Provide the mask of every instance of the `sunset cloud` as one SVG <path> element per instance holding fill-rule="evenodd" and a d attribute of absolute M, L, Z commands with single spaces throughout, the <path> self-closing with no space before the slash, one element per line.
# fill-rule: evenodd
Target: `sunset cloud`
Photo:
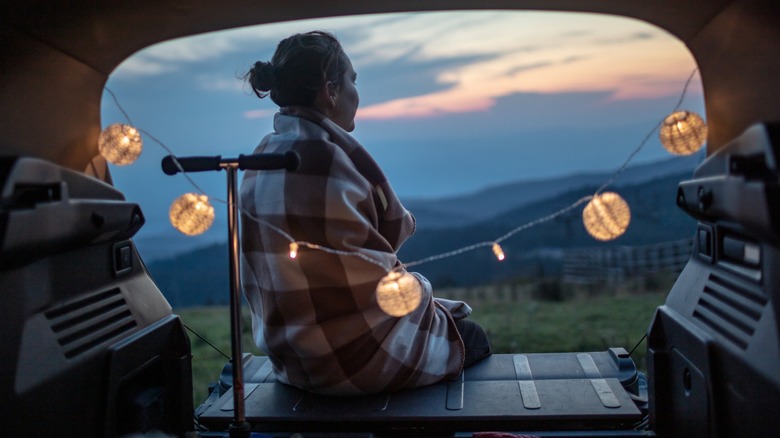
<path fill-rule="evenodd" d="M 436 83 L 447 87 L 412 97 L 406 97 L 364 106 L 357 116 L 364 119 L 382 119 L 441 116 L 445 114 L 487 110 L 501 97 L 522 93 L 606 92 L 609 100 L 653 98 L 678 92 L 694 65 L 690 55 L 680 42 L 652 26 L 632 20 L 593 16 L 586 20 L 572 14 L 542 14 L 532 13 L 512 14 L 492 12 L 475 14 L 465 27 L 463 19 L 454 25 L 423 26 L 426 16 L 416 17 L 408 23 L 395 22 L 392 26 L 415 23 L 413 35 L 395 38 L 400 29 L 387 30 L 375 27 L 363 35 L 360 43 L 356 45 L 358 66 L 365 47 L 382 46 L 388 38 L 393 41 L 394 49 L 388 56 L 389 61 L 404 50 L 403 41 L 417 41 L 413 51 L 407 46 L 407 52 L 420 61 L 445 60 L 451 57 L 492 54 L 489 58 L 447 68 L 437 74 Z M 377 63 L 384 52 L 377 51 L 362 59 Z M 637 78 L 637 71 L 646 73 Z M 420 37 L 425 43 L 420 46 Z"/>
<path fill-rule="evenodd" d="M 655 98 L 677 93 L 695 64 L 683 44 L 667 33 L 640 21 L 602 15 L 540 12 L 475 11 L 375 15 L 279 23 L 198 36 L 159 44 L 143 51 L 122 64 L 117 74 L 120 79 L 177 73 L 192 66 L 224 63 L 230 57 L 242 57 L 243 63 L 234 62 L 234 74 L 230 77 L 204 72 L 192 76 L 193 86 L 205 90 L 247 94 L 245 85 L 235 75 L 256 59 L 269 59 L 279 40 L 293 33 L 321 29 L 333 32 L 340 38 L 359 75 L 359 87 L 364 103 L 357 115 L 363 119 L 387 119 L 443 116 L 447 114 L 489 110 L 498 99 L 520 93 L 604 92 L 608 100 Z M 389 90 L 370 86 L 379 76 L 363 75 L 362 70 L 385 76 L 384 82 L 395 87 Z M 405 78 L 403 84 L 392 80 L 393 75 Z M 252 111 L 243 114 L 248 118 L 256 118 Z"/>
<path fill-rule="evenodd" d="M 637 20 L 589 14 L 519 11 L 464 11 L 360 16 L 281 23 L 244 28 L 175 40 L 156 45 L 131 56 L 110 75 L 107 85 L 123 104 L 120 108 L 106 92 L 101 110 L 101 124 L 126 122 L 128 113 L 135 124 L 167 143 L 176 154 L 236 156 L 252 152 L 260 139 L 273 129 L 272 117 L 279 109 L 269 98 L 258 99 L 241 78 L 255 61 L 270 59 L 278 42 L 293 33 L 320 29 L 332 32 L 341 40 L 357 71 L 360 102 L 355 137 L 364 144 L 391 181 L 398 195 L 425 198 L 470 192 L 482 187 L 523 179 L 608 169 L 621 164 L 623 159 L 672 108 L 695 64 L 684 45 L 667 33 Z M 160 172 L 159 161 L 166 152 L 152 145 L 132 168 L 112 168 L 113 179 L 131 200 L 155 198 L 143 207 L 149 221 L 146 227 L 169 228 L 166 211 L 170 201 L 190 189 L 185 180 L 167 177 Z M 224 174 L 201 173 L 191 175 L 204 189 L 217 196 L 224 193 Z M 703 99 L 697 77 L 686 94 L 685 108 L 703 114 Z M 649 144 L 636 158 L 643 162 L 667 156 L 660 144 Z"/>
<path fill-rule="evenodd" d="M 338 17 L 324 20 L 304 20 L 263 25 L 192 36 L 158 43 L 143 50 L 124 61 L 112 76 L 118 79 L 127 79 L 149 77 L 187 69 L 194 64 L 212 61 L 216 62 L 228 55 L 242 52 L 266 50 L 269 58 L 279 40 L 291 34 L 309 31 L 327 24 L 330 30 L 348 29 L 356 25 L 354 17 Z M 385 21 L 382 15 L 361 17 L 359 26 L 371 27 L 373 23 Z"/>

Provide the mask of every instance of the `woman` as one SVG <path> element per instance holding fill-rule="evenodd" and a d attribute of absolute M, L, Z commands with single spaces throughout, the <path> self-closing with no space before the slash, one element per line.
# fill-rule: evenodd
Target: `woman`
<path fill-rule="evenodd" d="M 336 39 L 328 33 L 317 31 L 294 35 L 280 42 L 271 62 L 257 62 L 245 78 L 259 98 L 269 97 L 281 107 L 274 119 L 274 131 L 263 139 L 254 153 L 298 152 L 302 162 L 295 172 L 246 172 L 241 188 L 243 289 L 251 308 L 255 343 L 271 358 L 278 380 L 313 392 L 336 395 L 358 395 L 422 386 L 458 376 L 464 366 L 490 354 L 489 344 L 482 328 L 463 318 L 471 311 L 466 304 L 433 299 L 427 279 L 414 273 L 424 294 L 421 305 L 414 312 L 401 318 L 388 315 L 377 306 L 376 286 L 390 269 L 401 267 L 395 253 L 415 229 L 414 218 L 400 203 L 377 164 L 348 132 L 352 132 L 359 100 L 353 66 Z M 284 233 L 297 241 L 320 246 L 321 250 L 302 245 L 296 259 L 289 257 L 289 240 Z"/>

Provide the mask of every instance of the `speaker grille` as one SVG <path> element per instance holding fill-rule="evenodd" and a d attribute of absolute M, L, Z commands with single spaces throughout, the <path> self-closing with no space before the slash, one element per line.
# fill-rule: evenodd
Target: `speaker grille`
<path fill-rule="evenodd" d="M 136 323 L 119 288 L 116 288 L 86 296 L 48 310 L 45 315 L 65 356 L 70 359 L 119 337 L 136 327 Z"/>
<path fill-rule="evenodd" d="M 693 314 L 696 319 L 743 350 L 747 348 L 768 301 L 766 297 L 760 290 L 735 283 L 715 273 L 711 273 L 700 297 Z"/>

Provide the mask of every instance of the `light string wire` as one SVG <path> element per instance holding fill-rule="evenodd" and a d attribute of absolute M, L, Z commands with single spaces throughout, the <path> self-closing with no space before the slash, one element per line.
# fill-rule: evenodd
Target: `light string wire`
<path fill-rule="evenodd" d="M 516 227 L 502 236 L 492 241 L 485 241 L 447 252 L 432 256 L 416 261 L 404 264 L 405 267 L 410 267 L 454 256 L 483 247 L 492 246 L 505 240 L 511 237 L 515 234 L 529 228 L 551 220 L 570 211 L 585 202 L 591 200 L 594 196 L 585 196 L 574 203 L 553 213 Z"/>
<path fill-rule="evenodd" d="M 208 345 L 217 352 L 230 361 L 231 357 L 229 356 L 203 336 L 182 321 L 182 325 L 188 330 Z"/>
<path fill-rule="evenodd" d="M 246 215 L 244 217 L 260 225 L 269 227 L 272 230 L 278 233 L 292 244 L 293 243 L 315 250 L 322 251 L 330 254 L 348 256 L 352 256 L 360 258 L 368 262 L 378 266 L 389 273 L 392 269 L 386 266 L 386 264 L 365 254 L 359 252 L 339 250 L 327 247 L 309 242 L 296 240 L 288 233 L 272 224 L 256 217 L 247 210 L 239 205 L 238 209 Z"/>
<path fill-rule="evenodd" d="M 646 135 L 640 143 L 632 152 L 619 168 L 611 175 L 609 179 L 598 188 L 593 195 L 583 197 L 568 206 L 561 209 L 553 213 L 517 227 L 508 232 L 502 236 L 492 241 L 486 241 L 478 243 L 465 247 L 429 257 L 416 261 L 404 264 L 405 267 L 410 267 L 454 256 L 480 248 L 492 246 L 506 240 L 516 234 L 527 229 L 554 219 L 566 213 L 584 203 L 588 202 L 600 194 L 616 180 L 626 169 L 628 165 L 643 148 L 652 137 L 655 132 L 662 126 L 664 119 L 661 119 Z M 672 112 L 677 111 L 684 100 L 687 91 L 693 78 L 698 70 L 698 68 L 694 68 L 684 84 L 681 94 Z"/>
<path fill-rule="evenodd" d="M 623 172 L 627 167 L 628 165 L 644 147 L 653 135 L 663 124 L 665 118 L 662 119 L 651 129 L 640 143 L 638 147 L 634 149 L 618 170 L 601 186 L 595 192 L 594 196 L 598 195 L 615 181 Z M 687 91 L 693 78 L 697 72 L 699 68 L 694 68 L 685 83 L 677 103 L 672 111 L 674 113 L 679 109 L 685 97 Z"/>
<path fill-rule="evenodd" d="M 125 118 L 128 124 L 133 125 L 137 130 L 145 135 L 165 150 L 171 157 L 177 169 L 200 194 L 208 196 L 204 190 L 186 173 L 178 161 L 172 150 L 160 140 L 147 131 L 142 128 L 138 128 L 132 121 L 128 114 L 120 103 L 116 95 L 109 87 L 105 86 L 104 89 L 108 92 L 116 106 Z M 225 200 L 217 198 L 208 197 L 219 203 L 228 204 Z"/>
<path fill-rule="evenodd" d="M 362 253 L 338 250 L 330 248 L 304 241 L 298 241 L 288 233 L 274 225 L 253 215 L 252 212 L 242 207 L 239 200 L 238 210 L 245 215 L 244 217 L 260 225 L 268 228 L 280 235 L 291 243 L 295 243 L 301 246 L 337 255 L 355 256 L 380 267 L 389 273 L 390 269 L 385 264 Z M 199 193 L 218 203 L 227 205 L 229 203 L 224 199 L 207 195 L 206 191 L 199 186 L 183 168 L 176 157 L 171 148 L 145 130 L 140 128 L 135 128 L 140 132 L 144 134 L 165 150 L 171 157 L 173 162 L 177 169 Z M 128 123 L 135 126 L 113 91 L 107 87 L 104 88 L 112 98 L 114 103 L 122 114 Z"/>
<path fill-rule="evenodd" d="M 385 263 L 360 252 L 339 250 L 305 241 L 298 241 L 288 233 L 274 225 L 257 217 L 250 211 L 242 207 L 239 200 L 238 210 L 243 213 L 245 218 L 272 230 L 290 242 L 315 250 L 337 255 L 357 257 L 376 265 L 388 272 L 407 268 L 455 256 L 481 248 L 492 246 L 510 238 L 520 232 L 554 219 L 593 199 L 609 186 L 625 171 L 629 164 L 644 147 L 663 123 L 665 116 L 653 127 L 617 170 L 591 195 L 583 197 L 571 204 L 550 214 L 521 225 L 513 229 L 494 240 L 480 242 L 460 248 L 431 256 L 415 261 L 407 263 L 402 263 L 400 267 L 387 267 Z M 143 129 L 136 128 L 168 152 L 177 168 L 200 194 L 209 196 L 183 169 L 172 150 L 161 141 Z M 684 99 L 691 82 L 699 68 L 694 68 L 685 83 L 677 103 L 674 108 L 673 112 L 678 110 Z M 105 90 L 110 94 L 114 102 L 129 124 L 133 124 L 129 116 L 122 106 L 115 94 L 106 85 Z M 208 196 L 218 203 L 227 204 L 226 200 Z"/>

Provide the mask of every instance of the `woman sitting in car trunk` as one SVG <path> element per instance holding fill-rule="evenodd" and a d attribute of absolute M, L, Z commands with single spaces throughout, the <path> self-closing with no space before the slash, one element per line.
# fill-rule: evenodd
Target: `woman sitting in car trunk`
<path fill-rule="evenodd" d="M 243 290 L 251 308 L 255 344 L 271 358 L 278 380 L 313 392 L 336 395 L 356 395 L 423 386 L 458 376 L 464 367 L 490 355 L 490 343 L 481 327 L 466 318 L 471 310 L 465 303 L 434 299 L 429 282 L 421 275 L 414 273 L 423 297 L 418 309 L 400 318 L 383 313 L 376 300 L 377 283 L 392 269 L 404 270 L 395 253 L 416 228 L 414 218 L 401 204 L 378 165 L 351 134 L 359 101 L 354 68 L 338 41 L 328 33 L 316 31 L 292 36 L 280 42 L 270 62 L 257 62 L 245 78 L 259 97 L 269 96 L 281 108 L 274 118 L 274 131 L 265 137 L 253 153 L 299 153 L 301 165 L 295 172 L 247 172 L 241 186 Z M 295 260 L 289 256 L 289 237 L 303 243 Z"/>

